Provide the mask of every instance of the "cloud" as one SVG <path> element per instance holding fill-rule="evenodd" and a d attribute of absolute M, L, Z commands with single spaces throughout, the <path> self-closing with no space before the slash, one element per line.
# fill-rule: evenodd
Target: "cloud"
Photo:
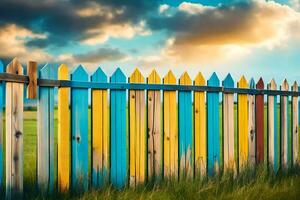
<path fill-rule="evenodd" d="M 14 24 L 9 24 L 7 25 L 1 26 L 0 31 L 0 46 L 2 50 L 0 52 L 0 57 L 4 59 L 10 59 L 14 57 L 18 57 L 19 60 L 23 62 L 27 62 L 28 60 L 43 61 L 50 59 L 51 57 L 50 55 L 42 51 L 41 49 L 37 48 L 30 48 L 28 49 L 25 44 L 27 40 L 34 39 L 41 39 L 46 38 L 46 35 L 33 33 L 31 30 L 24 28 L 18 26 Z"/>
<path fill-rule="evenodd" d="M 191 3 L 184 2 L 177 7 L 177 11 L 172 15 L 167 17 L 161 15 L 153 18 L 148 21 L 148 25 L 152 31 L 167 31 L 169 38 L 161 52 L 162 59 L 168 58 L 176 61 L 176 63 L 194 64 L 211 63 L 237 59 L 241 58 L 248 55 L 256 48 L 264 48 L 271 50 L 275 48 L 280 48 L 285 46 L 289 40 L 299 38 L 300 28 L 300 14 L 288 6 L 279 4 L 272 1 L 267 2 L 263 1 L 253 1 L 246 3 L 241 3 L 229 5 L 221 5 L 214 7 Z"/>

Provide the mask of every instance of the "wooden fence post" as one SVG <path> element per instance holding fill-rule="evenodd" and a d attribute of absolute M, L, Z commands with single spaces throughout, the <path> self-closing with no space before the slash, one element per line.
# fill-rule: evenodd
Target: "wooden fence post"
<path fill-rule="evenodd" d="M 224 146 L 224 169 L 226 172 L 231 170 L 235 173 L 237 172 L 235 154 L 235 140 L 234 119 L 234 94 L 232 93 L 223 93 L 223 124 Z M 234 88 L 234 81 L 231 75 L 229 74 L 228 74 L 222 83 L 225 88 Z"/>
<path fill-rule="evenodd" d="M 177 180 L 178 178 L 178 131 L 177 110 L 176 95 L 176 91 L 164 91 L 164 103 L 163 101 L 164 108 L 163 106 L 164 112 L 164 177 L 168 179 L 173 179 Z M 164 84 L 176 84 L 176 79 L 174 75 L 170 70 L 167 75 L 164 78 Z"/>
<path fill-rule="evenodd" d="M 203 177 L 206 175 L 207 171 L 207 136 L 206 111 L 205 92 L 194 91 L 194 96 L 194 140 L 195 148 L 194 146 L 195 154 L 195 177 Z M 199 72 L 194 81 L 194 85 L 201 86 L 202 86 L 206 85 L 206 81 L 202 74 L 200 73 Z"/>
<path fill-rule="evenodd" d="M 220 129 L 219 110 L 219 92 L 207 92 L 207 142 L 208 148 L 207 156 L 208 162 L 207 166 L 208 170 L 208 174 L 211 176 L 215 174 L 213 173 L 218 173 L 221 165 L 221 141 Z M 220 83 L 219 79 L 216 74 L 217 73 L 213 73 L 209 80 L 208 79 L 207 84 L 208 86 L 212 86 L 219 87 Z"/>
<path fill-rule="evenodd" d="M 92 146 L 91 150 L 92 156 L 92 183 L 93 187 L 98 188 L 108 183 L 109 179 L 109 137 L 108 116 L 109 118 L 108 111 L 108 91 L 104 90 L 92 89 L 92 108 L 91 112 L 92 116 Z M 107 82 L 107 77 L 100 67 L 92 74 L 91 79 L 92 82 L 105 83 Z"/>
<path fill-rule="evenodd" d="M 4 84 L 1 80 L 0 82 L 0 187 L 2 187 L 3 179 L 3 146 L 3 132 L 4 128 L 3 123 L 3 117 L 4 99 Z M 2 62 L 0 59 L 0 73 L 3 73 L 4 71 L 4 67 Z"/>
<path fill-rule="evenodd" d="M 72 148 L 71 158 L 72 162 L 71 166 L 72 180 L 71 178 L 73 192 L 77 189 L 87 191 L 88 189 L 89 178 L 88 175 L 88 89 L 84 88 L 71 88 L 71 125 L 72 141 L 71 150 Z M 81 65 L 75 69 L 71 75 L 71 80 L 78 81 L 88 81 L 88 75 L 84 68 Z"/>
<path fill-rule="evenodd" d="M 255 118 L 256 124 L 255 122 L 256 138 L 256 162 L 259 163 L 265 163 L 263 162 L 268 159 L 264 156 L 265 152 L 265 145 L 266 147 L 264 140 L 265 135 L 264 134 L 264 95 L 256 95 L 255 100 Z M 264 83 L 262 78 L 260 78 L 256 85 L 256 89 L 264 89 Z"/>
<path fill-rule="evenodd" d="M 38 146 L 37 151 L 37 174 L 38 188 L 43 192 L 53 192 L 54 188 L 54 87 L 39 87 L 38 109 L 38 129 L 37 142 Z M 42 79 L 54 79 L 54 66 L 47 64 L 39 71 L 39 77 Z"/>
<path fill-rule="evenodd" d="M 6 197 L 9 199 L 16 199 L 22 197 L 23 189 L 23 99 L 24 99 L 23 95 L 24 83 L 17 83 L 7 82 L 6 85 Z M 15 57 L 12 62 L 8 64 L 7 69 L 7 73 L 23 75 L 23 70 L 22 66 L 19 61 Z"/>
<path fill-rule="evenodd" d="M 70 129 L 70 114 L 69 105 L 70 93 L 70 89 L 62 87 L 58 89 L 58 145 L 57 153 L 58 167 L 58 189 L 60 192 L 64 192 L 68 190 L 70 185 L 70 147 L 71 149 L 70 143 L 71 139 L 70 134 L 71 136 Z M 61 64 L 58 69 L 58 80 L 69 80 L 69 73 L 68 66 Z"/>
<path fill-rule="evenodd" d="M 111 152 L 111 166 L 110 177 L 112 185 L 119 188 L 124 187 L 127 183 L 128 173 L 127 175 L 128 165 L 128 136 L 126 133 L 127 129 L 126 122 L 126 90 L 115 90 L 111 89 L 110 92 L 110 126 L 111 138 L 110 142 Z M 110 80 L 111 83 L 126 83 L 126 78 L 123 72 L 118 68 L 111 77 Z"/>
<path fill-rule="evenodd" d="M 293 153 L 292 155 L 293 159 L 293 165 L 295 166 L 299 165 L 299 141 L 298 124 L 298 120 L 299 116 L 298 109 L 298 96 L 293 96 L 292 99 L 292 135 Z M 298 92 L 298 85 L 296 81 L 295 81 L 292 87 L 292 91 L 297 92 Z"/>
<path fill-rule="evenodd" d="M 27 87 L 27 98 L 30 99 L 35 99 L 37 96 L 37 62 L 31 61 L 29 61 L 27 67 L 27 73 L 29 77 L 29 83 Z"/>
<path fill-rule="evenodd" d="M 162 139 L 163 135 L 161 131 L 162 126 L 161 125 L 161 91 L 154 91 L 148 90 L 147 93 L 148 123 L 148 181 L 154 181 L 158 182 L 158 181 L 162 180 L 162 172 L 163 172 L 162 168 L 163 164 L 162 160 L 163 156 L 162 145 Z M 148 84 L 160 84 L 161 80 L 157 72 L 154 69 L 147 79 Z"/>
<path fill-rule="evenodd" d="M 249 165 L 252 167 L 254 167 L 256 162 L 256 135 L 257 137 L 256 130 L 256 123 L 255 117 L 256 119 L 255 108 L 256 110 L 255 101 L 256 96 L 251 94 L 249 95 L 248 96 L 248 106 L 249 110 L 248 121 L 248 128 L 249 128 L 248 132 L 249 150 Z M 250 81 L 250 89 L 255 89 L 255 83 L 253 77 Z"/>
<path fill-rule="evenodd" d="M 179 172 L 181 180 L 186 178 L 191 179 L 193 176 L 194 167 L 192 158 L 194 149 L 193 141 L 192 118 L 192 91 L 179 91 L 178 105 L 179 127 L 179 164 L 180 168 Z M 187 72 L 186 72 L 180 77 L 179 84 L 182 85 L 191 85 L 192 82 Z"/>

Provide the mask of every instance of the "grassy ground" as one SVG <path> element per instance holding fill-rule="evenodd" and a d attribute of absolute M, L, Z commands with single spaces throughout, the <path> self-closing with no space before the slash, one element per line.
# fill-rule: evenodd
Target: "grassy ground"
<path fill-rule="evenodd" d="M 149 184 L 144 187 L 138 188 L 135 190 L 131 189 L 117 190 L 107 187 L 101 190 L 93 190 L 83 194 L 70 195 L 70 194 L 50 196 L 46 197 L 38 193 L 35 186 L 36 180 L 36 134 L 37 130 L 36 111 L 25 111 L 24 118 L 24 195 L 25 199 L 98 199 L 179 199 L 299 199 L 300 195 L 300 169 L 294 169 L 285 174 L 270 175 L 262 169 L 255 170 L 256 172 L 249 170 L 241 174 L 234 180 L 232 176 L 226 175 L 207 180 L 182 181 L 174 183 L 162 183 L 158 185 Z M 55 110 L 55 143 L 56 145 L 57 125 L 57 114 Z M 4 187 L 0 192 L 0 199 L 4 198 Z"/>

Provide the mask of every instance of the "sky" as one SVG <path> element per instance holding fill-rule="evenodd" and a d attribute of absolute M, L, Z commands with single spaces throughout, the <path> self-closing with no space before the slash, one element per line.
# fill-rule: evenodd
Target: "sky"
<path fill-rule="evenodd" d="M 67 64 L 72 70 L 81 63 L 91 74 L 99 65 L 110 76 L 118 66 L 129 76 L 137 66 L 146 78 L 154 67 L 162 77 L 171 69 L 179 79 L 181 74 L 187 71 L 193 80 L 198 72 L 202 72 L 207 78 L 215 71 L 222 80 L 230 72 L 236 81 L 244 74 L 248 80 L 253 77 L 257 80 L 262 76 L 267 83 L 273 78 L 280 84 L 285 77 L 291 83 L 295 80 L 300 81 L 300 0 L 279 0 L 275 1 L 255 0 L 225 0 L 221 1 L 209 0 L 117 0 L 43 0 L 0 0 L 0 58 L 6 62 L 16 57 L 25 65 L 30 59 L 42 64 L 48 63 Z"/>

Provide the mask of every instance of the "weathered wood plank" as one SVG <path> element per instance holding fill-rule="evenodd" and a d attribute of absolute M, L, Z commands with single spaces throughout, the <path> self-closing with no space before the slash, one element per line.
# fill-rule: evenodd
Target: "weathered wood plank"
<path fill-rule="evenodd" d="M 142 90 L 130 90 L 129 101 L 129 107 L 130 133 L 130 186 L 136 186 L 140 184 L 144 183 L 146 175 L 146 148 L 145 119 L 145 92 Z M 137 68 L 130 77 L 129 82 L 132 83 L 144 83 L 144 78 L 141 73 Z"/>
<path fill-rule="evenodd" d="M 27 98 L 31 99 L 35 99 L 37 96 L 37 62 L 31 61 L 29 61 L 28 64 L 27 69 L 27 73 L 29 77 L 29 83 L 27 87 Z"/>
<path fill-rule="evenodd" d="M 227 171 L 232 171 L 236 173 L 237 172 L 235 156 L 235 151 L 234 144 L 235 140 L 234 127 L 234 94 L 230 93 L 224 93 L 223 96 L 223 124 L 224 146 L 224 170 Z M 224 87 L 229 88 L 234 88 L 234 81 L 231 75 L 229 74 L 228 74 L 222 83 Z"/>
<path fill-rule="evenodd" d="M 154 91 L 148 90 L 147 93 L 148 123 L 148 180 L 157 182 L 162 180 L 162 144 L 161 121 L 161 91 Z M 160 84 L 161 80 L 157 72 L 154 69 L 148 77 L 147 84 Z"/>
<path fill-rule="evenodd" d="M 111 90 L 110 93 L 110 122 L 111 139 L 110 143 L 111 151 L 111 166 L 110 177 L 112 185 L 116 186 L 116 187 L 120 188 L 125 186 L 127 182 L 127 176 L 128 164 L 127 162 L 128 156 L 126 127 L 126 90 Z M 111 83 L 126 83 L 126 78 L 122 71 L 118 68 L 111 77 L 110 80 Z"/>
<path fill-rule="evenodd" d="M 256 162 L 260 164 L 264 163 L 264 151 L 265 147 L 264 136 L 264 96 L 262 95 L 256 95 L 255 100 L 256 105 L 255 108 L 255 114 L 256 128 L 255 126 L 256 134 Z M 264 83 L 262 78 L 260 78 L 256 85 L 256 89 L 264 89 Z"/>
<path fill-rule="evenodd" d="M 269 168 L 275 172 L 277 172 L 279 168 L 280 158 L 280 146 L 279 148 L 280 142 L 279 144 L 280 139 L 279 132 L 277 126 L 277 96 L 268 95 L 268 154 Z M 270 83 L 268 85 L 268 90 L 276 90 L 277 86 L 274 79 L 272 79 Z"/>
<path fill-rule="evenodd" d="M 70 114 L 69 105 L 70 93 L 70 89 L 65 87 L 60 87 L 62 88 L 58 88 L 58 143 L 57 155 L 58 169 L 58 189 L 60 192 L 64 192 L 68 190 L 70 185 L 70 164 L 71 160 L 70 155 L 70 147 L 71 149 L 70 143 L 71 139 L 70 134 L 71 136 L 70 127 Z M 58 69 L 58 80 L 69 80 L 69 73 L 68 66 L 61 64 Z"/>
<path fill-rule="evenodd" d="M 248 162 L 249 151 L 248 130 L 248 120 L 249 115 L 248 100 L 248 95 L 246 94 L 238 94 L 238 131 L 239 161 L 239 171 L 243 170 L 243 168 L 247 166 Z M 238 83 L 238 88 L 247 88 L 249 87 L 247 81 L 243 75 Z"/>
<path fill-rule="evenodd" d="M 220 139 L 219 107 L 219 93 L 217 92 L 207 92 L 207 140 L 208 148 L 207 155 L 208 162 L 207 166 L 208 170 L 208 174 L 211 176 L 219 172 L 221 158 Z M 207 85 L 210 86 L 219 86 L 220 82 L 218 77 L 217 77 L 216 73 L 213 73 L 209 80 L 207 81 Z"/>
<path fill-rule="evenodd" d="M 39 93 L 37 109 L 38 111 L 38 122 L 37 145 L 37 177 L 38 187 L 41 192 L 52 192 L 54 189 L 54 87 L 39 87 Z M 47 64 L 39 71 L 39 77 L 43 79 L 54 79 L 54 67 L 48 64 Z"/>
<path fill-rule="evenodd" d="M 6 198 L 10 199 L 14 199 L 21 198 L 23 191 L 23 99 L 24 99 L 23 95 L 24 85 L 21 83 L 17 83 L 7 82 L 6 85 Z M 8 64 L 7 69 L 7 73 L 23 75 L 23 69 L 21 64 L 17 59 L 13 59 L 11 63 Z"/>
<path fill-rule="evenodd" d="M 280 123 L 281 131 L 280 129 L 281 139 L 281 165 L 282 169 L 286 169 L 290 167 L 290 150 L 289 152 L 290 143 L 289 145 L 290 135 L 288 129 L 288 96 L 281 96 L 280 99 Z M 285 79 L 282 84 L 280 88 L 283 91 L 287 91 L 289 90 L 289 86 L 287 80 Z"/>
<path fill-rule="evenodd" d="M 71 154 L 72 155 L 71 160 L 71 178 L 72 188 L 86 191 L 88 188 L 89 179 L 88 178 L 88 89 L 76 88 L 71 88 L 71 133 L 72 137 Z M 82 65 L 76 68 L 71 75 L 71 80 L 78 81 L 88 81 L 88 75 Z"/>
<path fill-rule="evenodd" d="M 164 91 L 164 177 L 168 179 L 172 178 L 177 179 L 178 177 L 178 133 L 177 110 L 176 95 L 176 91 Z M 164 78 L 164 84 L 176 84 L 176 79 L 174 75 L 170 70 L 167 75 Z"/>
<path fill-rule="evenodd" d="M 293 96 L 292 99 L 292 136 L 293 152 L 293 156 L 292 154 L 293 160 L 293 165 L 295 166 L 299 165 L 299 140 L 298 127 L 299 115 L 298 110 L 299 112 L 298 103 L 298 96 Z M 295 81 L 292 87 L 292 91 L 298 92 L 298 85 L 296 81 Z"/>
<path fill-rule="evenodd" d="M 3 118 L 4 100 L 4 86 L 3 82 L 0 82 L 0 187 L 2 187 L 3 181 L 3 162 L 4 155 L 3 148 L 4 143 L 3 142 L 3 133 L 4 129 Z M 0 59 L 0 73 L 3 73 L 4 71 L 4 67 L 2 62 Z"/>
<path fill-rule="evenodd" d="M 109 177 L 109 147 L 108 112 L 108 107 L 107 90 L 103 90 L 93 89 L 92 92 L 92 113 L 91 111 L 92 117 L 92 146 L 91 150 L 92 154 L 92 187 L 98 188 L 108 183 Z M 107 77 L 100 67 L 96 69 L 96 70 L 91 77 L 91 82 L 106 83 L 107 81 Z"/>
<path fill-rule="evenodd" d="M 179 172 L 180 174 L 180 179 L 191 178 L 193 177 L 193 159 L 192 159 L 194 148 L 193 142 L 192 117 L 192 92 L 190 91 L 180 91 L 179 94 L 179 101 L 178 99 L 179 107 L 179 160 L 180 160 L 179 164 L 180 168 Z M 188 74 L 188 73 L 185 72 L 180 78 L 179 83 L 181 85 L 190 85 L 193 83 L 192 82 Z"/>
<path fill-rule="evenodd" d="M 248 132 L 249 150 L 249 163 L 251 167 L 254 167 L 256 162 L 256 134 L 256 120 L 255 107 L 256 109 L 255 102 L 255 96 L 253 95 L 248 95 L 249 116 L 248 117 L 249 121 L 248 126 L 249 130 Z M 250 81 L 250 87 L 251 89 L 255 89 L 255 83 L 253 77 Z"/>
<path fill-rule="evenodd" d="M 206 119 L 206 111 L 205 92 L 199 92 L 195 91 L 194 94 L 194 131 L 195 143 L 194 141 L 195 147 L 195 177 L 203 177 L 206 175 L 207 167 L 207 140 Z M 195 79 L 194 84 L 198 86 L 202 86 L 206 85 L 206 81 L 202 74 L 200 73 L 199 72 Z"/>

